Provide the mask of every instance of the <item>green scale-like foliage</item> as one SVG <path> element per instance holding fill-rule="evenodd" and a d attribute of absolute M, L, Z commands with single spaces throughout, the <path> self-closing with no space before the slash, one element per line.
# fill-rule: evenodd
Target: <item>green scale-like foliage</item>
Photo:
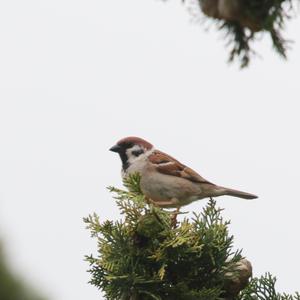
<path fill-rule="evenodd" d="M 235 276 L 236 272 L 236 264 L 241 258 L 241 252 L 233 250 L 233 237 L 228 234 L 228 222 L 223 220 L 220 209 L 216 207 L 216 203 L 212 198 L 208 203 L 201 214 L 195 214 L 190 221 L 186 218 L 175 227 L 172 221 L 172 213 L 146 203 L 139 186 L 139 176 L 135 175 L 128 178 L 124 183 L 128 191 L 109 187 L 123 216 L 121 221 L 105 221 L 101 223 L 97 214 L 91 215 L 84 220 L 93 237 L 98 240 L 98 253 L 97 258 L 91 255 L 86 258 L 90 265 L 91 283 L 103 291 L 107 299 L 116 300 L 147 299 L 209 300 L 226 299 L 226 293 L 224 289 L 228 280 L 226 273 Z M 259 299 L 294 299 L 292 298 L 260 298 L 254 295 L 259 284 L 254 280 L 240 297 L 239 300 Z"/>
<path fill-rule="evenodd" d="M 241 292 L 238 298 L 238 300 L 300 300 L 300 294 L 296 292 L 295 296 L 290 295 L 286 294 L 281 294 L 277 293 L 275 288 L 276 278 L 271 275 L 268 273 L 263 276 L 259 278 L 253 278 L 250 282 L 248 286 L 242 291 Z"/>

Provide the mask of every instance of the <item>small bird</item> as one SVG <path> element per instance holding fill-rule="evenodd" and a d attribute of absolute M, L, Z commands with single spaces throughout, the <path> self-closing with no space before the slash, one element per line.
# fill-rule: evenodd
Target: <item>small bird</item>
<path fill-rule="evenodd" d="M 227 195 L 247 199 L 254 199 L 258 197 L 252 194 L 216 185 L 206 180 L 196 172 L 178 161 L 169 155 L 155 149 L 153 145 L 145 140 L 138 137 L 126 137 L 117 142 L 118 143 L 108 150 L 118 153 L 122 162 L 122 176 L 125 177 L 130 174 L 139 173 L 141 177 L 140 186 L 143 193 L 149 201 L 158 206 L 164 208 L 177 208 L 178 211 L 181 206 L 190 204 L 191 202 L 205 198 Z"/>

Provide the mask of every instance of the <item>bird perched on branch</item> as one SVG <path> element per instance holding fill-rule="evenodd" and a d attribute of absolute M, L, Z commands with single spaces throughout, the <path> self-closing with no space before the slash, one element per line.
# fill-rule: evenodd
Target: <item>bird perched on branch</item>
<path fill-rule="evenodd" d="M 184 165 L 172 157 L 154 148 L 154 146 L 145 140 L 137 137 L 126 137 L 117 142 L 110 150 L 119 154 L 122 162 L 122 176 L 125 177 L 129 174 L 139 173 L 141 177 L 140 185 L 143 193 L 153 204 L 163 208 L 179 208 L 194 201 L 210 197 L 216 197 L 226 195 L 247 199 L 254 199 L 258 197 L 252 194 L 216 185 L 206 180 L 196 172 L 190 168 Z"/>

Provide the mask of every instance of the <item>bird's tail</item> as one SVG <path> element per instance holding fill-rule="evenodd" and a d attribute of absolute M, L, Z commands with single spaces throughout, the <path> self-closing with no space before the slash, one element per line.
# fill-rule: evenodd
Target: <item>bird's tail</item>
<path fill-rule="evenodd" d="M 236 197 L 250 200 L 251 199 L 255 199 L 259 197 L 253 194 L 237 190 L 223 187 L 218 187 L 220 188 L 219 191 L 222 195 L 226 195 Z"/>

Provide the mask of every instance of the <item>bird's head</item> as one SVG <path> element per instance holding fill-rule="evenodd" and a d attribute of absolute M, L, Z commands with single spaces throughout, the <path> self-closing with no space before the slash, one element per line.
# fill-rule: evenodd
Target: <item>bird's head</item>
<path fill-rule="evenodd" d="M 132 163 L 133 163 L 139 159 L 153 149 L 153 145 L 141 138 L 135 137 L 127 137 L 118 141 L 114 146 L 109 149 L 110 151 L 118 153 L 121 159 L 124 172 Z"/>

